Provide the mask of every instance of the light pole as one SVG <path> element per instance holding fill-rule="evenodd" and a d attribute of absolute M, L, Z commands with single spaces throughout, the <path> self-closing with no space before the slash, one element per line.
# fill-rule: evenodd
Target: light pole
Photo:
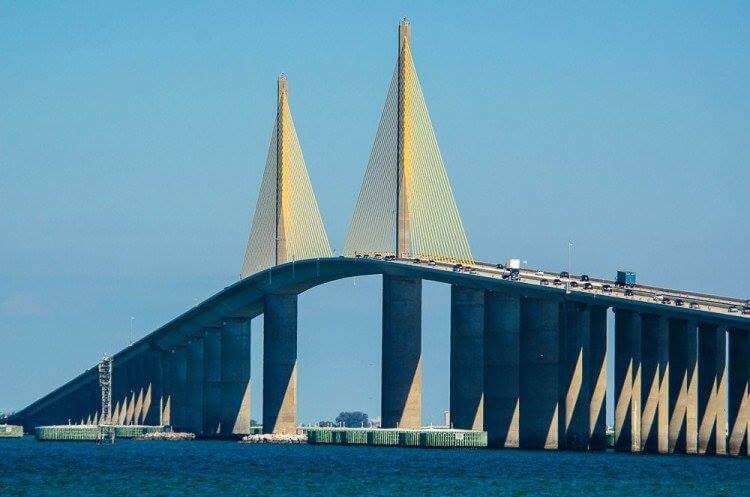
<path fill-rule="evenodd" d="M 134 319 L 135 319 L 132 315 L 130 318 L 130 341 L 129 345 L 131 345 L 134 343 L 133 334 L 133 327 Z"/>
<path fill-rule="evenodd" d="M 568 277 L 566 283 L 566 293 L 570 293 L 570 282 L 572 271 L 572 255 L 573 245 L 574 245 L 572 241 L 568 241 Z"/>

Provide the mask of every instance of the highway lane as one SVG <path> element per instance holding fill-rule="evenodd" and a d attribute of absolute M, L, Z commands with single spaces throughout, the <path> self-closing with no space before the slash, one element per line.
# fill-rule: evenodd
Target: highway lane
<path fill-rule="evenodd" d="M 561 279 L 560 274 L 529 268 L 522 268 L 516 281 L 532 285 L 542 285 L 544 280 L 548 286 L 572 293 L 604 295 L 630 301 L 658 304 L 668 308 L 690 308 L 697 309 L 721 315 L 746 317 L 750 321 L 750 304 L 745 300 L 686 291 L 669 289 L 638 284 L 629 289 L 634 295 L 625 295 L 626 288 L 617 287 L 613 280 L 590 277 L 591 289 L 585 289 L 579 275 Z M 475 262 L 462 264 L 461 271 L 492 278 L 502 278 L 509 271 L 497 268 L 495 264 Z M 418 263 L 413 259 L 394 259 L 394 263 L 425 265 L 445 271 L 453 271 L 455 263 L 422 259 Z M 610 285 L 610 290 L 606 291 L 601 288 L 605 285 Z M 679 306 L 675 303 L 678 299 L 683 301 L 683 305 Z M 558 278 L 561 282 L 558 286 L 552 283 Z M 569 286 L 574 280 L 578 286 Z M 668 304 L 663 298 L 669 299 Z M 733 307 L 735 311 L 729 312 Z"/>

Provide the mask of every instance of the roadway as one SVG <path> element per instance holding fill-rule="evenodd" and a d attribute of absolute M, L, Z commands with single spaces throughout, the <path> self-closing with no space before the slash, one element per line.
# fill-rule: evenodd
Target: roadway
<path fill-rule="evenodd" d="M 590 288 L 585 288 L 580 276 L 571 275 L 567 278 L 561 277 L 560 274 L 531 268 L 521 268 L 516 282 L 538 286 L 549 286 L 567 294 L 596 295 L 619 298 L 627 301 L 654 304 L 677 310 L 684 308 L 706 311 L 715 314 L 733 316 L 744 316 L 750 319 L 750 301 L 740 299 L 637 284 L 628 288 L 619 288 L 613 280 L 589 277 Z M 496 264 L 479 262 L 461 264 L 461 272 L 497 279 L 509 279 L 509 270 L 498 268 Z M 389 262 L 412 265 L 424 265 L 437 269 L 455 272 L 456 263 L 422 259 L 418 262 L 414 259 L 399 258 Z M 682 301 L 682 305 L 677 305 L 677 301 Z M 626 290 L 630 290 L 630 294 L 626 294 Z M 571 287 L 573 281 L 576 286 Z"/>

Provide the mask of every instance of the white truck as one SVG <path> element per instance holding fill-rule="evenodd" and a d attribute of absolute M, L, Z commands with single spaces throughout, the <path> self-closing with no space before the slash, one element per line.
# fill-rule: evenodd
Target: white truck
<path fill-rule="evenodd" d="M 521 265 L 521 263 L 520 259 L 516 258 L 509 258 L 506 263 L 506 268 L 509 269 L 520 269 Z"/>

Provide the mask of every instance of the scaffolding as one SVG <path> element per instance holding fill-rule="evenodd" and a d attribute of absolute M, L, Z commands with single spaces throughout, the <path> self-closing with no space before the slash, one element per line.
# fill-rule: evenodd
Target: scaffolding
<path fill-rule="evenodd" d="M 101 438 L 102 442 L 114 443 L 115 437 L 115 429 L 112 418 L 112 389 L 113 367 L 113 359 L 105 355 L 101 360 L 99 364 L 99 384 L 101 388 L 101 414 L 100 418 L 101 434 Z"/>

